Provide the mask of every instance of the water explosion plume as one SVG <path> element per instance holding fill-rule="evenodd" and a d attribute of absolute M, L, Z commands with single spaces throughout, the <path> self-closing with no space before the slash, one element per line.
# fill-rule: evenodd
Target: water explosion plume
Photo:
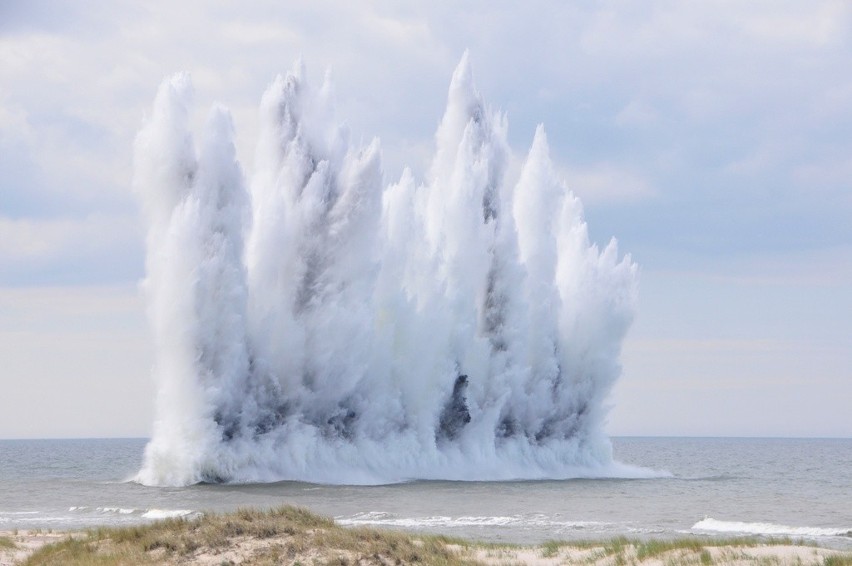
<path fill-rule="evenodd" d="M 189 132 L 191 86 L 185 74 L 164 81 L 135 145 L 135 188 L 143 197 L 149 225 L 145 287 L 155 342 L 156 420 L 138 482 L 155 485 L 184 485 L 198 482 L 299 480 L 334 483 L 382 483 L 416 478 L 471 479 L 560 478 L 631 473 L 613 460 L 609 441 L 603 433 L 604 399 L 618 375 L 621 342 L 632 320 L 638 272 L 629 257 L 620 258 L 614 241 L 601 250 L 590 242 L 581 205 L 554 173 L 543 127 L 539 127 L 517 182 L 505 179 L 509 154 L 506 117 L 487 108 L 476 89 L 466 53 L 453 74 L 445 113 L 436 134 L 436 152 L 427 180 L 420 184 L 407 169 L 398 182 L 384 187 L 379 142 L 356 148 L 335 120 L 329 86 L 312 87 L 300 63 L 287 77 L 279 76 L 262 96 L 256 164 L 248 187 L 235 154 L 231 117 L 224 108 L 213 108 L 198 148 Z"/>

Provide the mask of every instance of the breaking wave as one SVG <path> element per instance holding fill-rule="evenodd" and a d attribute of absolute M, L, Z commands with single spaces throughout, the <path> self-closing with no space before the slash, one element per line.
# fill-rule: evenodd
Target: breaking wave
<path fill-rule="evenodd" d="M 417 529 L 422 528 L 430 529 L 441 528 L 489 527 L 545 528 L 556 531 L 593 529 L 608 526 L 608 523 L 589 521 L 559 521 L 542 514 L 501 516 L 462 516 L 458 517 L 442 516 L 414 517 L 400 517 L 384 512 L 369 512 L 358 514 L 351 517 L 336 517 L 335 520 L 338 524 L 346 526 L 362 526 L 366 525 Z"/>
<path fill-rule="evenodd" d="M 693 525 L 692 530 L 702 532 L 725 533 L 772 536 L 782 536 L 812 538 L 829 537 L 852 537 L 852 527 L 846 528 L 816 527 L 800 527 L 760 522 L 748 522 L 722 521 L 711 518 L 706 518 Z"/>

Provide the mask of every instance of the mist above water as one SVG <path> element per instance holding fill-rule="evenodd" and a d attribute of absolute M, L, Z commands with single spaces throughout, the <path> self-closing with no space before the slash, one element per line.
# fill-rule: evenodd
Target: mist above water
<path fill-rule="evenodd" d="M 590 242 L 581 204 L 553 171 L 544 128 L 539 127 L 518 179 L 505 178 L 510 156 L 506 117 L 485 105 L 475 86 L 467 54 L 453 74 L 431 168 L 425 181 L 406 170 L 398 181 L 385 185 L 378 139 L 364 147 L 355 146 L 335 117 L 330 87 L 311 85 L 301 64 L 274 80 L 261 99 L 259 136 L 252 178 L 247 181 L 236 158 L 232 120 L 226 109 L 214 107 L 198 144 L 190 133 L 191 85 L 187 75 L 174 75 L 160 86 L 151 112 L 136 140 L 134 185 L 142 197 L 149 225 L 145 288 L 155 344 L 156 420 L 138 482 L 154 485 L 183 485 L 206 481 L 254 482 L 287 479 L 331 483 L 383 483 L 416 479 L 489 480 L 642 474 L 613 460 L 603 428 L 605 398 L 620 372 L 620 346 L 632 319 L 637 289 L 637 268 L 628 257 L 620 257 L 614 240 L 601 250 Z"/>

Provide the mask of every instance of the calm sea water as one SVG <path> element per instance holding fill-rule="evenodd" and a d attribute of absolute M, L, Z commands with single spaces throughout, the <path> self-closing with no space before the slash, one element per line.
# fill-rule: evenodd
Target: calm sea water
<path fill-rule="evenodd" d="M 145 439 L 45 440 L 0 440 L 0 529 L 78 529 L 93 526 L 138 523 L 169 516 L 190 516 L 201 512 L 293 504 L 330 516 L 347 525 L 370 525 L 443 533 L 483 540 L 527 543 L 553 539 L 601 538 L 621 535 L 645 537 L 760 535 L 811 539 L 833 547 L 852 549 L 852 439 L 614 438 L 613 443 L 617 460 L 671 473 L 671 477 L 657 479 L 490 482 L 459 482 L 423 481 L 383 486 L 328 486 L 291 482 L 257 485 L 201 485 L 182 488 L 150 488 L 126 481 L 140 466 Z"/>

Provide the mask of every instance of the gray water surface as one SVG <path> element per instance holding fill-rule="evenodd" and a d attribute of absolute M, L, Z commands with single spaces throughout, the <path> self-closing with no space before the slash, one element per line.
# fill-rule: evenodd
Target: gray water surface
<path fill-rule="evenodd" d="M 617 460 L 671 473 L 671 477 L 655 479 L 586 479 L 551 481 L 483 482 L 418 481 L 384 486 L 333 486 L 291 482 L 245 485 L 200 485 L 178 488 L 150 488 L 127 481 L 140 467 L 145 439 L 37 440 L 0 440 L 0 529 L 78 529 L 91 526 L 139 523 L 167 516 L 182 516 L 247 507 L 271 507 L 286 504 L 303 506 L 349 525 L 370 525 L 440 533 L 484 540 L 529 543 L 550 539 L 597 538 L 621 535 L 640 537 L 755 535 L 803 538 L 842 548 L 852 548 L 852 439 L 618 438 L 612 440 Z"/>

